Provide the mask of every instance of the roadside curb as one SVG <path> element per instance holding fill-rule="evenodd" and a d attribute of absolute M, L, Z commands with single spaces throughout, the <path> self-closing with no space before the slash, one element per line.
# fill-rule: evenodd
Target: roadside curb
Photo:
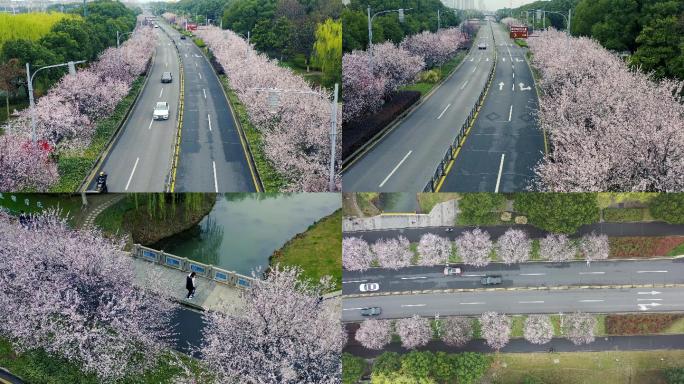
<path fill-rule="evenodd" d="M 357 161 L 364 157 L 366 153 L 375 147 L 375 145 L 379 143 L 399 125 L 414 113 L 416 109 L 429 99 L 437 90 L 441 88 L 444 83 L 451 79 L 466 60 L 464 59 L 472 52 L 474 44 L 473 43 L 459 64 L 454 68 L 448 76 L 440 80 L 426 95 L 422 96 L 419 100 L 406 110 L 399 115 L 390 123 L 384 128 L 373 136 L 369 140 L 356 150 L 350 154 L 348 158 L 342 160 L 342 166 L 340 173 L 344 172 Z"/>
<path fill-rule="evenodd" d="M 174 148 L 174 153 L 172 154 L 171 167 L 168 177 L 167 187 L 167 191 L 173 193 L 175 189 L 176 176 L 180 152 L 180 147 L 182 135 L 183 116 L 184 108 L 184 67 L 180 52 L 176 43 L 165 29 L 164 31 L 173 42 L 177 55 L 179 66 L 179 78 L 180 84 L 179 99 L 179 107 L 177 113 L 177 127 L 176 138 Z"/>
<path fill-rule="evenodd" d="M 587 289 L 623 289 L 646 288 L 684 288 L 684 284 L 676 284 L 645 284 L 637 285 L 633 284 L 617 285 L 586 285 L 574 286 L 570 285 L 552 286 L 522 287 L 494 288 L 460 288 L 448 289 L 426 290 L 384 292 L 364 294 L 358 294 L 342 295 L 343 299 L 368 297 L 387 296 L 419 295 L 422 294 L 446 294 L 468 292 L 526 291 L 553 291 L 564 290 Z"/>
<path fill-rule="evenodd" d="M 109 155 L 112 148 L 118 141 L 123 131 L 123 128 L 127 123 L 133 110 L 136 106 L 149 80 L 151 70 L 156 58 L 156 49 L 155 49 L 146 69 L 145 79 L 138 93 L 126 112 L 124 118 L 118 126 L 105 147 L 104 151 L 101 152 L 93 164 L 90 171 L 79 187 L 77 188 L 77 192 L 86 192 L 88 187 L 93 181 L 97 173 L 97 170 L 102 166 Z"/>

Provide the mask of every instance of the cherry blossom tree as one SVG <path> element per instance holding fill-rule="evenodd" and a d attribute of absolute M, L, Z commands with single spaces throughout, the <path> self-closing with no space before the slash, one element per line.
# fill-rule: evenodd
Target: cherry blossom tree
<path fill-rule="evenodd" d="M 419 263 L 422 265 L 434 265 L 447 263 L 452 252 L 452 244 L 450 240 L 431 233 L 428 233 L 421 236 L 417 249 L 420 258 Z"/>
<path fill-rule="evenodd" d="M 433 331 L 427 318 L 423 318 L 415 314 L 413 317 L 396 320 L 395 325 L 396 332 L 401 338 L 402 347 L 409 349 L 414 349 L 421 346 L 427 345 L 432 338 Z"/>
<path fill-rule="evenodd" d="M 289 69 L 279 65 L 277 60 L 270 59 L 267 55 L 259 53 L 241 37 L 231 31 L 209 26 L 196 31 L 196 35 L 204 41 L 225 73 L 230 86 L 247 110 L 251 121 L 261 134 L 266 157 L 280 175 L 286 179 L 287 185 L 284 189 L 288 191 L 303 191 L 314 192 L 327 190 L 329 174 L 331 117 L 331 92 L 323 88 L 311 86 L 306 80 Z M 259 92 L 254 88 L 264 88 L 285 90 L 289 92 L 279 94 L 277 108 L 269 102 L 269 92 Z M 341 160 L 341 133 L 335 144 L 337 149 L 335 163 L 339 164 Z M 341 132 L 342 112 L 338 107 L 337 132 Z M 337 189 L 341 187 L 341 178 L 337 173 L 336 180 Z"/>
<path fill-rule="evenodd" d="M 85 372 L 96 374 L 102 382 L 112 382 L 125 376 L 142 372 L 156 364 L 157 360 L 171 344 L 171 316 L 176 306 L 164 296 L 164 288 L 154 282 L 160 277 L 151 275 L 147 283 L 142 284 L 136 280 L 131 258 L 122 252 L 126 239 L 112 240 L 104 237 L 97 229 L 72 230 L 57 211 L 51 210 L 43 214 L 32 217 L 29 228 L 16 222 L 5 214 L 0 214 L 0 284 L 3 288 L 0 293 L 0 332 L 12 342 L 13 348 L 20 352 L 37 348 L 79 364 Z"/>
<path fill-rule="evenodd" d="M 608 235 L 591 233 L 583 236 L 580 242 L 579 248 L 581 253 L 585 258 L 585 259 L 590 261 L 597 260 L 604 260 L 608 258 L 610 251 Z"/>
<path fill-rule="evenodd" d="M 499 258 L 506 264 L 510 264 L 528 261 L 529 259 L 532 247 L 532 242 L 528 237 L 525 231 L 511 228 L 498 238 L 496 251 Z"/>
<path fill-rule="evenodd" d="M 26 189 L 30 189 L 41 191 L 48 189 L 57 179 L 58 176 L 56 163 L 49 158 L 50 151 L 40 146 L 35 146 L 26 138 L 9 133 L 0 136 L 0 190 L 5 191 L 16 191 Z"/>
<path fill-rule="evenodd" d="M 383 349 L 388 344 L 391 342 L 392 332 L 391 322 L 388 320 L 366 319 L 360 326 L 355 335 L 355 339 L 365 348 L 379 350 Z"/>
<path fill-rule="evenodd" d="M 202 332 L 204 343 L 198 350 L 209 367 L 218 375 L 220 382 L 240 382 L 272 384 L 317 383 L 340 383 L 341 361 L 342 348 L 346 342 L 346 335 L 341 326 L 339 313 L 340 299 L 321 300 L 321 295 L 332 287 L 331 278 L 324 278 L 317 285 L 301 277 L 301 270 L 298 266 L 281 268 L 276 265 L 268 273 L 264 280 L 256 279 L 251 288 L 242 294 L 243 306 L 239 316 L 228 315 L 221 312 L 207 312 L 204 317 L 205 327 Z"/>
<path fill-rule="evenodd" d="M 526 319 L 524 325 L 524 338 L 531 343 L 536 344 L 546 344 L 553 338 L 553 326 L 548 315 L 536 315 L 529 315 Z"/>
<path fill-rule="evenodd" d="M 353 51 L 352 53 L 344 53 L 342 63 L 342 75 L 344 107 L 343 117 L 344 121 L 349 121 L 367 114 L 371 114 L 377 111 L 382 105 L 388 79 L 382 76 L 376 76 L 371 73 L 367 56 L 365 52 L 361 51 Z"/>
<path fill-rule="evenodd" d="M 576 345 L 587 344 L 593 342 L 595 338 L 594 335 L 594 331 L 597 321 L 593 315 L 579 312 L 575 312 L 564 317 L 562 330 L 565 337 Z"/>
<path fill-rule="evenodd" d="M 460 347 L 466 344 L 473 338 L 472 319 L 465 317 L 448 317 L 442 321 L 442 327 L 441 338 L 447 345 Z"/>
<path fill-rule="evenodd" d="M 424 31 L 420 33 L 406 37 L 399 46 L 416 56 L 422 57 L 429 68 L 442 65 L 454 56 L 460 46 L 466 41 L 466 37 L 460 32 L 458 28 L 446 28 L 434 33 L 429 31 Z"/>
<path fill-rule="evenodd" d="M 387 42 L 373 45 L 373 73 L 376 78 L 385 79 L 384 97 L 388 95 L 399 87 L 413 82 L 425 65 L 422 57 L 414 55 L 410 52 L 387 41 Z M 367 53 L 364 52 L 366 57 L 367 61 Z"/>
<path fill-rule="evenodd" d="M 342 243 L 342 263 L 344 268 L 348 270 L 358 270 L 363 271 L 369 268 L 374 259 L 374 255 L 371 251 L 370 247 L 366 241 L 360 238 L 354 237 L 344 237 Z"/>
<path fill-rule="evenodd" d="M 414 254 L 410 249 L 410 243 L 404 236 L 400 236 L 396 239 L 381 239 L 375 242 L 371 247 L 381 267 L 393 269 L 397 269 L 409 266 L 414 255 Z"/>
<path fill-rule="evenodd" d="M 492 348 L 498 351 L 506 345 L 510 341 L 511 325 L 511 320 L 508 316 L 494 312 L 485 312 L 480 317 L 481 333 L 487 344 Z"/>
<path fill-rule="evenodd" d="M 577 252 L 576 248 L 565 234 L 548 234 L 546 237 L 540 240 L 540 256 L 544 259 L 556 262 L 562 262 L 574 259 Z"/>
<path fill-rule="evenodd" d="M 490 261 L 490 256 L 493 246 L 489 233 L 478 228 L 463 232 L 455 241 L 457 251 L 462 260 L 465 264 L 480 267 L 486 266 Z"/>
<path fill-rule="evenodd" d="M 541 72 L 538 122 L 548 135 L 551 150 L 535 168 L 537 179 L 535 186 L 539 190 L 560 192 L 589 191 L 684 191 L 684 105 L 679 97 L 683 84 L 665 80 L 656 83 L 646 75 L 631 69 L 618 57 L 605 49 L 597 42 L 585 37 L 575 38 L 554 30 L 550 30 L 529 41 L 533 65 Z"/>
<path fill-rule="evenodd" d="M 524 25 L 524 23 L 520 22 L 518 19 L 510 17 L 505 17 L 500 20 L 500 24 L 501 23 L 507 26 L 507 27 L 514 26 Z"/>

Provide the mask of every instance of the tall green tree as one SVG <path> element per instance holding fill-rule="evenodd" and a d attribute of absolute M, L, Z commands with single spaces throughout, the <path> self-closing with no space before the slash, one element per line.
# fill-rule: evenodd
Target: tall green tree
<path fill-rule="evenodd" d="M 342 22 L 328 19 L 324 23 L 319 24 L 315 34 L 316 38 L 314 45 L 313 63 L 319 67 L 323 73 L 324 84 L 329 86 L 335 83 L 341 83 L 342 43 Z"/>

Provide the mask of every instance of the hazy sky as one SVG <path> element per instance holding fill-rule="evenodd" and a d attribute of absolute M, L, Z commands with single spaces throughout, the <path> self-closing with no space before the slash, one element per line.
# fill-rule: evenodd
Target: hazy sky
<path fill-rule="evenodd" d="M 486 9 L 492 11 L 502 8 L 506 7 L 510 7 L 511 3 L 511 0 L 483 0 Z M 522 5 L 533 2 L 535 0 L 512 0 L 512 4 L 514 8 Z M 452 0 L 443 0 L 441 1 L 447 5 L 451 5 L 455 2 Z M 479 0 L 474 1 L 476 7 L 479 6 Z"/>

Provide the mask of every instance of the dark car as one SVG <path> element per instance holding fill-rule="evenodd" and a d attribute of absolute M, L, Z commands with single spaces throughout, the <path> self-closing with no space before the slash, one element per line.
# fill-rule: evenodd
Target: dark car
<path fill-rule="evenodd" d="M 486 276 L 481 278 L 481 284 L 484 285 L 497 285 L 502 283 L 502 277 L 499 275 L 488 275 Z"/>
<path fill-rule="evenodd" d="M 172 81 L 172 76 L 171 72 L 163 72 L 161 79 L 161 82 L 164 83 L 171 83 Z"/>
<path fill-rule="evenodd" d="M 186 38 L 186 36 L 185 35 L 181 35 L 180 38 L 181 40 L 185 40 Z"/>
<path fill-rule="evenodd" d="M 362 316 L 376 316 L 381 314 L 381 312 L 382 312 L 380 307 L 369 307 L 367 308 L 362 308 L 360 311 Z"/>

